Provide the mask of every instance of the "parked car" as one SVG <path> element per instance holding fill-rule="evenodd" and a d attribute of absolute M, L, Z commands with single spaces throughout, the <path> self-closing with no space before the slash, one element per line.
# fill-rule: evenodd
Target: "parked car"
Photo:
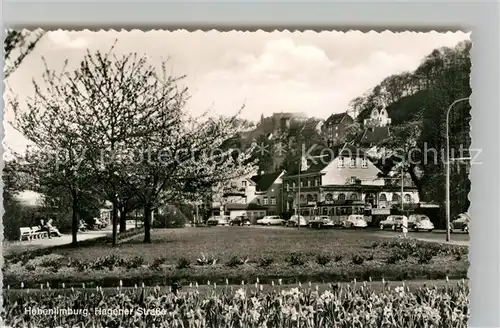
<path fill-rule="evenodd" d="M 294 215 L 286 222 L 286 226 L 289 227 L 298 227 L 299 225 L 302 226 L 308 226 L 308 224 L 306 220 L 303 216 Z"/>
<path fill-rule="evenodd" d="M 210 226 L 216 226 L 220 225 L 221 226 L 225 226 L 229 224 L 229 220 L 225 217 L 210 217 L 207 221 L 207 225 Z"/>
<path fill-rule="evenodd" d="M 471 219 L 469 215 L 465 213 L 464 213 L 457 215 L 457 218 L 450 223 L 450 232 L 452 232 L 455 230 L 459 230 L 464 232 L 469 233 Z"/>
<path fill-rule="evenodd" d="M 411 229 L 417 231 L 421 231 L 423 230 L 431 232 L 435 229 L 434 225 L 426 215 L 418 214 L 411 214 L 408 220 L 408 229 Z"/>
<path fill-rule="evenodd" d="M 280 216 L 265 216 L 265 217 L 256 221 L 257 224 L 262 225 L 268 225 L 266 226 L 275 225 L 282 225 L 287 221 L 283 220 Z"/>
<path fill-rule="evenodd" d="M 233 226 L 249 226 L 251 225 L 250 220 L 248 217 L 244 216 L 239 216 L 234 218 L 230 221 L 230 225 Z"/>
<path fill-rule="evenodd" d="M 389 228 L 393 230 L 401 229 L 402 223 L 404 216 L 400 215 L 389 215 L 387 218 L 379 223 L 381 231 L 387 228 Z"/>
<path fill-rule="evenodd" d="M 331 220 L 329 216 L 316 216 L 314 219 L 309 221 L 309 227 L 313 228 L 317 228 L 319 229 L 321 228 L 334 227 L 335 225 L 332 219 Z"/>
<path fill-rule="evenodd" d="M 363 228 L 363 229 L 367 227 L 367 223 L 363 215 L 356 215 L 352 214 L 354 215 L 349 215 L 348 219 L 342 222 L 342 227 L 345 228 Z"/>

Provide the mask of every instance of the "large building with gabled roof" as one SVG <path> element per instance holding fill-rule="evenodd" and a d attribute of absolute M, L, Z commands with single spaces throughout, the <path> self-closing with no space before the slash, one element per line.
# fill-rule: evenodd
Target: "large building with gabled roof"
<path fill-rule="evenodd" d="M 363 201 L 372 208 L 381 208 L 389 210 L 392 205 L 401 203 L 401 186 L 392 180 L 390 184 L 383 176 L 383 172 L 371 161 L 363 150 L 350 144 L 346 143 L 341 147 L 330 149 L 323 149 L 323 155 L 314 154 L 322 158 L 307 160 L 307 167 L 303 167 L 299 175 L 299 168 L 289 168 L 283 178 L 283 192 L 285 200 L 285 211 L 289 214 L 294 213 L 300 202 L 300 208 L 304 210 L 325 202 L 353 200 L 351 201 Z M 408 184 L 403 186 L 403 198 L 405 203 L 412 204 L 419 202 L 418 191 L 414 186 Z"/>

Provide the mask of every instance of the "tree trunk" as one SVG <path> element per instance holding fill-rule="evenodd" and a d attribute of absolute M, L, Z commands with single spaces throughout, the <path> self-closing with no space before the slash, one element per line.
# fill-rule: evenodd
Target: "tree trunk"
<path fill-rule="evenodd" d="M 126 231 L 126 222 L 127 210 L 127 206 L 122 206 L 120 210 L 120 216 L 119 221 L 120 219 L 120 225 L 119 232 L 122 233 Z"/>
<path fill-rule="evenodd" d="M 72 198 L 72 245 L 76 247 L 78 243 L 77 236 L 79 224 L 78 219 L 78 200 L 77 195 L 73 193 Z"/>
<path fill-rule="evenodd" d="M 116 246 L 118 244 L 117 239 L 118 235 L 117 234 L 118 214 L 118 207 L 116 201 L 113 201 L 112 212 L 112 246 Z"/>
<path fill-rule="evenodd" d="M 147 205 L 144 208 L 144 243 L 151 243 L 151 234 L 150 236 L 151 230 L 151 226 L 152 210 L 151 206 Z"/>

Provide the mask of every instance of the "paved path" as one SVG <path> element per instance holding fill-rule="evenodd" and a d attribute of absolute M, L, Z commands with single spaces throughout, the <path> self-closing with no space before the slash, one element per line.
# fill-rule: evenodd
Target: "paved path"
<path fill-rule="evenodd" d="M 56 237 L 40 239 L 27 240 L 11 242 L 3 242 L 3 252 L 16 252 L 36 249 L 64 245 L 72 243 L 72 238 L 71 234 L 64 234 L 60 237 Z M 77 241 L 81 241 L 98 238 L 110 235 L 112 234 L 112 228 L 113 227 L 109 226 L 101 230 L 91 230 L 84 232 L 78 232 Z M 126 229 L 129 230 L 135 227 L 134 225 L 127 225 Z"/>

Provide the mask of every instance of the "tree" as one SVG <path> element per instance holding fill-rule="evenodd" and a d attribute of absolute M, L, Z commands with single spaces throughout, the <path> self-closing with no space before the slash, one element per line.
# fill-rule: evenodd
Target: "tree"
<path fill-rule="evenodd" d="M 144 210 L 145 243 L 151 242 L 151 212 L 163 204 L 198 200 L 215 186 L 245 174 L 255 169 L 254 162 L 249 158 L 254 148 L 249 148 L 245 150 L 228 148 L 223 147 L 227 142 L 240 133 L 246 127 L 234 123 L 236 118 L 212 118 L 205 120 L 198 118 L 182 117 L 180 111 L 172 110 L 167 112 L 172 123 L 163 129 L 158 129 L 144 139 L 144 155 L 152 159 L 145 162 L 139 167 L 131 165 L 127 171 L 129 175 L 128 182 L 141 200 Z"/>
<path fill-rule="evenodd" d="M 20 31 L 9 29 L 7 31 L 7 35 L 4 41 L 4 59 L 5 63 L 4 68 L 4 78 L 8 78 L 20 65 L 25 58 L 29 54 L 46 32 L 42 30 L 32 31 L 24 30 Z"/>
<path fill-rule="evenodd" d="M 23 156 L 23 166 L 29 173 L 34 180 L 38 190 L 43 189 L 62 188 L 71 196 L 72 220 L 72 244 L 77 246 L 78 218 L 79 203 L 81 195 L 89 188 L 94 188 L 94 178 L 83 160 L 86 148 L 81 136 L 82 132 L 78 126 L 68 124 L 68 118 L 76 114 L 58 97 L 58 86 L 46 82 L 44 89 L 34 81 L 35 89 L 35 96 L 27 100 L 27 110 L 23 110 L 17 98 L 11 99 L 9 102 L 14 111 L 15 121 L 10 124 L 21 133 L 35 146 Z M 45 82 L 60 78 L 47 68 L 43 76 Z"/>
<path fill-rule="evenodd" d="M 378 145 L 390 149 L 395 149 L 399 151 L 390 153 L 384 160 L 392 163 L 392 169 L 398 171 L 398 165 L 404 157 L 409 164 L 407 168 L 408 172 L 419 191 L 420 198 L 425 201 L 438 200 L 444 204 L 444 172 L 446 135 L 442 132 L 446 131 L 446 112 L 450 104 L 457 99 L 467 97 L 471 92 L 469 81 L 470 69 L 470 42 L 462 42 L 453 48 L 441 48 L 433 51 L 410 76 L 406 72 L 401 79 L 408 88 L 411 83 L 410 91 L 399 93 L 402 97 L 394 101 L 388 108 L 393 124 L 391 128 L 391 137 Z M 450 148 L 456 152 L 451 156 L 467 157 L 470 144 L 470 106 L 464 102 L 456 105 L 450 116 Z M 469 203 L 467 198 L 470 188 L 470 182 L 467 176 L 467 168 L 461 169 L 462 164 L 457 163 L 452 173 L 452 181 L 458 181 L 456 187 L 451 186 L 451 194 L 452 210 L 456 212 L 466 211 Z M 387 87 L 380 89 L 382 93 L 387 92 Z M 390 164 L 386 169 L 391 170 Z"/>

